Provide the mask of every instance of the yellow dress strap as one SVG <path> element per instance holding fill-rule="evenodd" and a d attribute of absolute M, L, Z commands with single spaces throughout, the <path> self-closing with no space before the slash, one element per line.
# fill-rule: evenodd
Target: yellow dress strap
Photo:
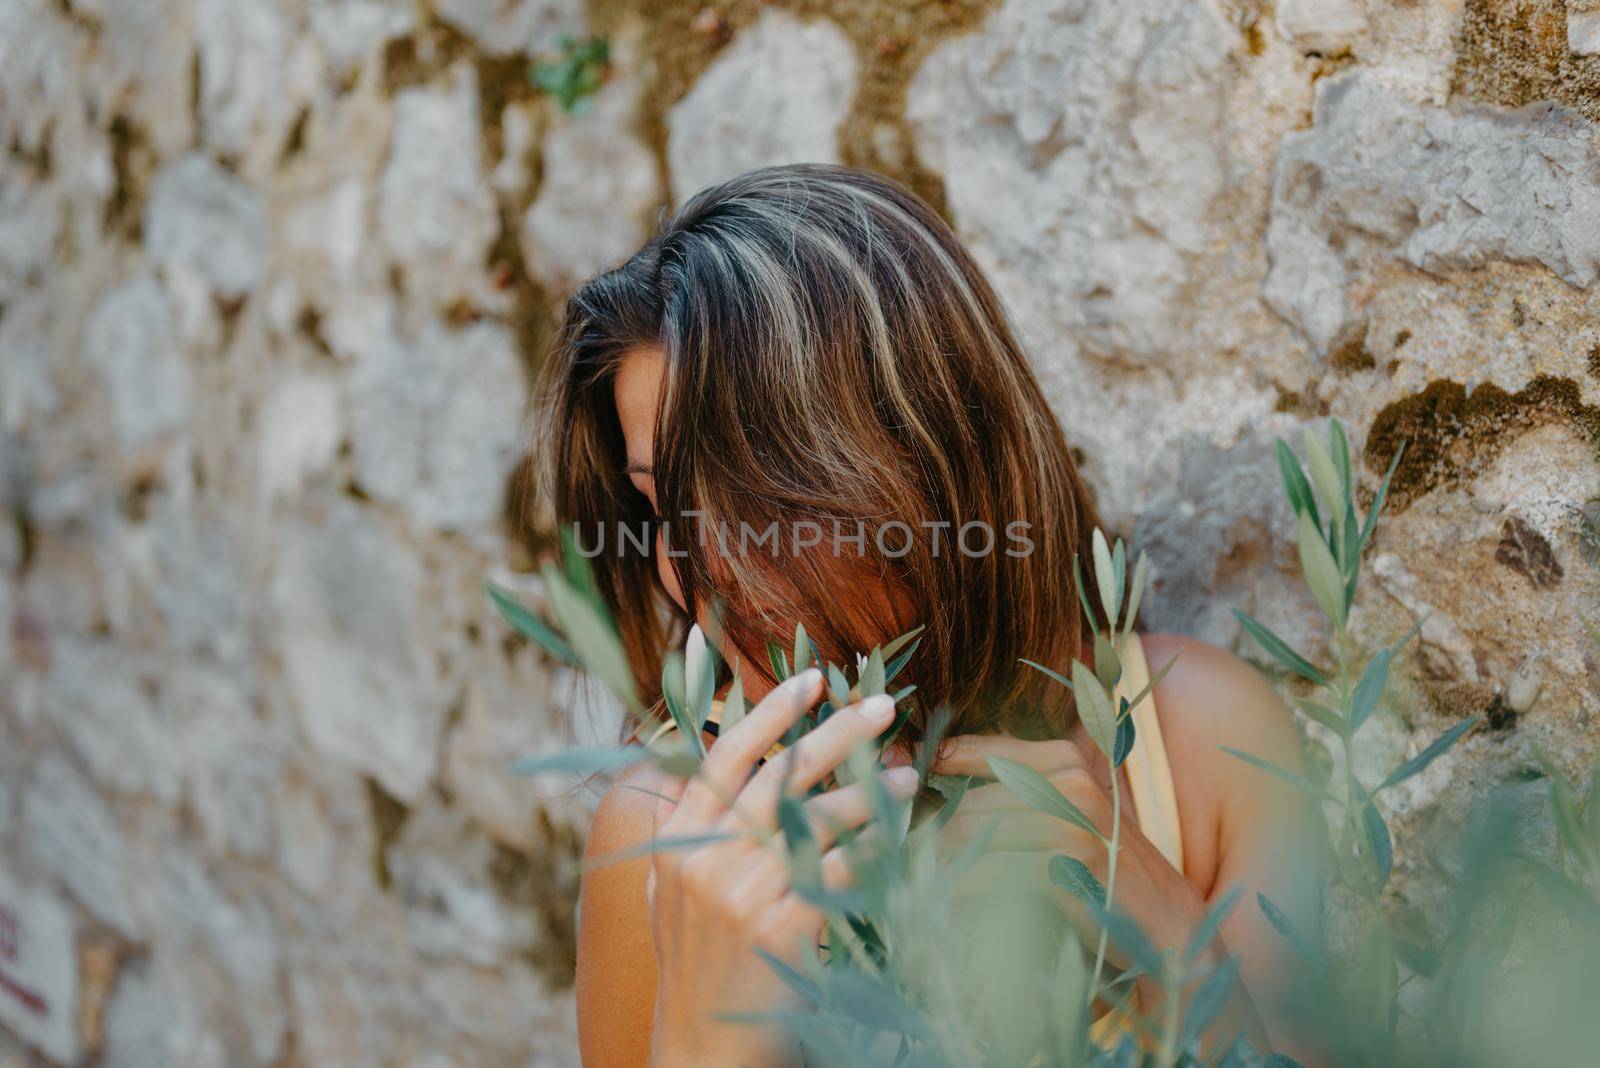
<path fill-rule="evenodd" d="M 1182 838 L 1174 783 L 1152 691 L 1131 709 L 1135 732 L 1135 740 L 1124 765 L 1140 830 L 1144 835 L 1180 873 L 1184 870 Z M 1122 675 L 1114 691 L 1117 699 L 1134 700 L 1150 681 L 1150 672 L 1141 641 L 1136 633 L 1121 649 Z"/>
<path fill-rule="evenodd" d="M 1183 870 L 1183 849 L 1175 789 L 1152 691 L 1131 708 L 1136 738 L 1124 764 L 1136 818 L 1141 832 L 1181 874 Z M 1136 634 L 1120 649 L 1122 673 L 1114 692 L 1115 699 L 1133 701 L 1148 684 L 1151 677 L 1141 641 Z M 1119 1035 L 1132 1027 L 1132 1006 L 1106 1013 L 1091 1024 L 1091 1035 L 1100 1045 L 1115 1046 Z"/>

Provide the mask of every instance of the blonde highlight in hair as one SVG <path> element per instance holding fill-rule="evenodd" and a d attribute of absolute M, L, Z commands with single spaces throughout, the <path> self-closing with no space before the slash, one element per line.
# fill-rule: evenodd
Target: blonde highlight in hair
<path fill-rule="evenodd" d="M 789 528 L 800 521 L 877 528 L 896 521 L 922 533 L 903 556 L 741 555 L 690 539 L 673 563 L 690 613 L 712 596 L 724 603 L 726 630 L 753 666 L 765 664 L 764 644 L 803 623 L 825 657 L 842 663 L 918 623 L 926 626 L 922 648 L 906 671 L 924 710 L 948 707 L 954 734 L 1003 727 L 1024 733 L 1064 730 L 1069 711 L 1019 659 L 1064 663 L 1091 635 L 1072 586 L 1074 556 L 1088 560 L 1095 508 L 997 295 L 942 219 L 909 191 L 882 176 L 840 167 L 797 165 L 760 169 L 705 190 L 683 205 L 639 254 L 588 283 L 569 300 L 549 371 L 542 457 L 557 520 L 584 528 L 649 520 L 651 510 L 624 475 L 626 452 L 611 390 L 618 363 L 643 346 L 660 346 L 666 369 L 652 463 L 660 512 L 671 521 L 697 512 L 711 521 Z M 669 639 L 650 559 L 602 553 L 594 560 L 599 588 L 615 614 L 643 693 L 659 693 L 660 654 Z M 967 522 L 1004 532 L 1024 523 L 1032 552 L 966 555 L 948 541 Z M 950 523 L 942 554 L 931 531 Z"/>

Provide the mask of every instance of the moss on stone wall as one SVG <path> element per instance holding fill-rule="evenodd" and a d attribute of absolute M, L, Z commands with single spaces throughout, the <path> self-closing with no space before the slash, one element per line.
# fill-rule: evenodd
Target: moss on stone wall
<path fill-rule="evenodd" d="M 1386 406 L 1374 420 L 1366 441 L 1365 459 L 1368 469 L 1381 474 L 1403 442 L 1406 451 L 1392 482 L 1388 506 L 1398 513 L 1425 492 L 1438 488 L 1452 488 L 1485 469 L 1507 444 L 1538 425 L 1577 425 L 1595 446 L 1600 447 L 1600 408 L 1582 403 L 1578 385 L 1569 379 L 1540 375 L 1519 391 L 1513 394 L 1490 383 L 1478 386 L 1469 394 L 1462 383 L 1442 380 L 1431 382 L 1423 391 Z"/>

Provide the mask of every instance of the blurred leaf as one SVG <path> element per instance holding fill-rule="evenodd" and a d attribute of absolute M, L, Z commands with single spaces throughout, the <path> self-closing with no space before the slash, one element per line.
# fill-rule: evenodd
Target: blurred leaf
<path fill-rule="evenodd" d="M 769 661 L 775 680 L 780 683 L 790 677 L 791 673 L 786 652 L 780 647 L 769 640 L 767 644 L 767 652 Z"/>
<path fill-rule="evenodd" d="M 1146 684 L 1127 704 L 1130 708 L 1138 706 L 1168 674 L 1181 655 L 1181 651 L 1174 653 L 1150 678 Z"/>
<path fill-rule="evenodd" d="M 552 754 L 520 758 L 511 765 L 511 773 L 523 777 L 555 773 L 591 774 L 615 770 L 635 765 L 648 759 L 650 754 L 646 746 L 634 745 L 619 746 L 570 748 Z"/>
<path fill-rule="evenodd" d="M 1337 803 L 1338 799 L 1330 795 L 1323 789 L 1301 775 L 1280 767 L 1256 755 L 1232 747 L 1222 746 L 1223 751 L 1251 765 L 1308 794 L 1319 801 L 1328 801 Z"/>
<path fill-rule="evenodd" d="M 1336 627 L 1342 627 L 1345 620 L 1345 601 L 1343 577 L 1316 523 L 1307 514 L 1302 513 L 1299 524 L 1298 549 L 1304 578 L 1320 608 Z"/>
<path fill-rule="evenodd" d="M 1332 460 L 1337 471 L 1343 496 L 1348 500 L 1352 495 L 1353 486 L 1350 445 L 1341 421 L 1336 417 L 1330 419 L 1330 449 Z"/>
<path fill-rule="evenodd" d="M 817 985 L 780 958 L 757 946 L 755 951 L 778 975 L 788 987 L 796 993 L 808 1004 L 817 1005 L 822 1002 L 823 994 Z"/>
<path fill-rule="evenodd" d="M 1323 505 L 1330 517 L 1338 517 L 1344 510 L 1344 497 L 1340 478 L 1327 448 L 1316 435 L 1311 427 L 1307 426 L 1303 430 L 1303 443 L 1306 455 L 1306 464 L 1310 471 L 1311 481 Z"/>
<path fill-rule="evenodd" d="M 1249 615 L 1237 609 L 1233 609 L 1233 613 L 1240 623 L 1273 658 L 1298 675 L 1323 687 L 1331 685 L 1323 673 L 1272 632 Z"/>
<path fill-rule="evenodd" d="M 1393 474 L 1401 461 L 1406 446 L 1403 441 L 1401 445 L 1396 451 L 1381 482 L 1365 520 L 1361 535 L 1361 541 L 1363 546 L 1369 541 L 1379 515 L 1383 507 Z"/>
<path fill-rule="evenodd" d="M 684 662 L 685 698 L 685 708 L 698 733 L 707 721 L 715 693 L 716 662 L 714 654 L 708 646 L 704 633 L 697 623 L 690 628 L 685 645 Z"/>
<path fill-rule="evenodd" d="M 1136 564 L 1130 589 L 1128 605 L 1123 631 L 1124 637 L 1133 631 L 1141 604 L 1144 591 L 1148 581 L 1149 562 L 1147 554 L 1141 550 Z"/>
<path fill-rule="evenodd" d="M 741 677 L 736 673 L 723 700 L 723 709 L 720 723 L 719 736 L 735 727 L 744 717 L 746 710 Z"/>
<path fill-rule="evenodd" d="M 1315 943 L 1310 942 L 1306 937 L 1280 908 L 1262 893 L 1258 892 L 1256 896 L 1258 906 L 1267 920 L 1291 945 L 1306 960 L 1319 964 L 1324 961 L 1324 957 Z"/>
<path fill-rule="evenodd" d="M 914 639 L 920 640 L 919 636 L 925 629 L 925 625 L 918 625 L 884 645 L 882 649 L 882 655 L 887 660 L 892 658 Z"/>
<path fill-rule="evenodd" d="M 1044 674 L 1056 682 L 1071 690 L 1073 686 L 1071 681 L 1061 674 L 1032 660 L 1022 659 L 1020 662 Z"/>
<path fill-rule="evenodd" d="M 1555 823 L 1561 840 L 1566 849 L 1584 868 L 1593 871 L 1596 867 L 1596 855 L 1583 822 L 1573 790 L 1564 776 L 1558 774 L 1551 779 L 1550 795 Z"/>
<path fill-rule="evenodd" d="M 1115 586 L 1113 599 L 1119 614 L 1121 613 L 1126 591 L 1127 574 L 1125 542 L 1119 537 L 1115 542 L 1112 552 L 1112 569 Z M 1112 634 L 1116 632 L 1118 620 L 1114 618 L 1108 621 L 1108 629 Z"/>
<path fill-rule="evenodd" d="M 885 684 L 892 682 L 897 675 L 901 672 L 920 646 L 922 638 L 918 637 L 905 649 L 887 663 L 885 670 Z M 887 659 L 890 655 L 886 646 L 883 654 Z"/>
<path fill-rule="evenodd" d="M 1479 713 L 1454 725 L 1443 733 L 1418 754 L 1395 769 L 1373 792 L 1393 786 L 1419 773 L 1445 752 L 1477 724 L 1483 714 Z"/>
<path fill-rule="evenodd" d="M 1324 705 L 1304 699 L 1297 699 L 1295 703 L 1307 716 L 1336 734 L 1342 736 L 1346 735 L 1347 723 L 1338 713 Z"/>
<path fill-rule="evenodd" d="M 1080 900 L 1097 908 L 1104 909 L 1106 905 L 1106 890 L 1090 869 L 1082 861 L 1069 856 L 1059 855 L 1052 858 L 1048 865 L 1048 876 L 1052 884 L 1072 894 Z"/>
<path fill-rule="evenodd" d="M 948 800 L 954 799 L 965 794 L 972 781 L 973 776 L 938 774 L 928 775 L 926 781 L 927 786 Z"/>
<path fill-rule="evenodd" d="M 631 667 L 620 639 L 601 607 L 584 596 L 554 564 L 546 564 L 542 572 L 549 601 L 570 646 L 586 671 L 610 689 L 636 714 L 643 714 L 643 708 L 636 691 Z"/>
<path fill-rule="evenodd" d="M 492 604 L 507 623 L 520 634 L 536 643 L 557 659 L 569 665 L 578 665 L 578 657 L 556 631 L 526 608 L 508 592 L 487 579 L 484 583 L 484 589 Z"/>
<path fill-rule="evenodd" d="M 828 993 L 827 1004 L 832 1010 L 859 1023 L 882 1031 L 924 1037 L 929 1033 L 924 1019 L 906 1005 L 894 989 L 857 971 L 837 971 Z"/>
<path fill-rule="evenodd" d="M 1116 721 L 1107 693 L 1089 668 L 1080 661 L 1074 661 L 1072 667 L 1073 690 L 1076 700 L 1078 714 L 1092 740 L 1109 760 L 1113 751 L 1115 739 Z"/>
<path fill-rule="evenodd" d="M 957 812 L 972 781 L 971 776 L 954 776 L 934 775 L 930 779 L 927 785 L 945 797 L 945 802 L 939 809 L 932 819 L 935 830 L 945 827 Z"/>
<path fill-rule="evenodd" d="M 1121 947 L 1136 965 L 1152 976 L 1161 977 L 1165 972 L 1165 959 L 1150 941 L 1139 924 L 1125 913 L 1116 909 L 1098 909 L 1090 906 L 1097 919 L 1105 929 L 1112 942 Z"/>
<path fill-rule="evenodd" d="M 872 696 L 884 693 L 886 688 L 886 670 L 881 650 L 875 647 L 868 657 L 867 662 L 861 673 L 857 687 L 862 697 Z"/>
<path fill-rule="evenodd" d="M 685 684 L 685 664 L 682 656 L 674 651 L 664 655 L 661 684 L 663 697 L 670 717 L 686 746 L 700 758 L 705 754 L 704 741 L 701 735 L 701 726 L 692 715 L 686 703 Z"/>
<path fill-rule="evenodd" d="M 1268 1056 L 1264 1062 L 1263 1068 L 1306 1068 L 1302 1063 L 1287 1055 L 1279 1053 L 1273 1053 Z"/>
<path fill-rule="evenodd" d="M 850 705 L 850 686 L 848 681 L 836 665 L 828 664 L 826 672 L 827 681 L 830 699 L 838 710 Z"/>
<path fill-rule="evenodd" d="M 1073 824 L 1091 833 L 1102 842 L 1106 840 L 1104 835 L 1084 813 L 1064 796 L 1043 774 L 1030 767 L 1002 757 L 990 757 L 988 762 L 997 780 L 1029 808 Z"/>
<path fill-rule="evenodd" d="M 1093 626 L 1096 621 L 1096 613 L 1091 606 L 1082 570 L 1080 557 L 1075 552 L 1073 560 L 1073 566 L 1074 582 L 1080 604 L 1084 612 L 1084 618 Z"/>
<path fill-rule="evenodd" d="M 803 624 L 797 622 L 795 633 L 792 658 L 792 668 L 794 673 L 798 674 L 810 666 L 812 649 Z"/>
<path fill-rule="evenodd" d="M 1368 664 L 1352 695 L 1350 709 L 1350 729 L 1352 734 L 1359 730 L 1375 708 L 1386 687 L 1391 660 L 1391 650 L 1385 647 Z"/>
<path fill-rule="evenodd" d="M 1092 533 L 1091 545 L 1096 585 L 1098 589 L 1108 628 L 1115 627 L 1120 607 L 1117 598 L 1117 586 L 1111 554 L 1103 531 L 1097 527 Z"/>
<path fill-rule="evenodd" d="M 1362 822 L 1372 859 L 1377 869 L 1379 892 L 1387 883 L 1392 869 L 1392 841 L 1387 827 L 1375 804 L 1369 801 L 1362 807 Z"/>
<path fill-rule="evenodd" d="M 653 748 L 650 759 L 652 764 L 665 773 L 676 778 L 690 778 L 699 771 L 700 759 L 696 752 L 691 750 L 687 742 L 668 748 Z"/>
<path fill-rule="evenodd" d="M 592 871 L 662 852 L 685 851 L 734 840 L 740 836 L 725 831 L 692 835 L 654 838 L 627 848 L 586 860 L 583 865 L 583 871 Z"/>
<path fill-rule="evenodd" d="M 1310 485 L 1298 460 L 1285 442 L 1280 437 L 1276 444 L 1276 456 L 1287 495 L 1294 510 L 1300 516 L 1309 515 L 1315 525 L 1320 526 L 1320 517 Z"/>
<path fill-rule="evenodd" d="M 1186 961 L 1191 962 L 1198 959 L 1216 936 L 1222 925 L 1235 907 L 1243 891 L 1241 887 L 1234 887 L 1228 891 L 1210 907 L 1202 921 L 1195 930 L 1185 954 Z"/>
<path fill-rule="evenodd" d="M 1352 505 L 1347 504 L 1340 542 L 1341 558 L 1341 567 L 1345 577 L 1345 604 L 1347 612 L 1353 606 L 1359 575 L 1361 546 L 1358 526 Z"/>
<path fill-rule="evenodd" d="M 1238 958 L 1230 956 L 1210 972 L 1195 990 L 1184 1018 L 1181 1045 L 1186 1047 L 1199 1039 L 1218 1018 L 1230 1000 L 1238 980 Z"/>
<path fill-rule="evenodd" d="M 561 527 L 559 533 L 560 555 L 563 571 L 574 589 L 601 612 L 609 625 L 614 628 L 614 622 L 604 604 L 604 600 L 599 590 L 591 562 L 578 550 L 576 525 L 569 524 Z"/>

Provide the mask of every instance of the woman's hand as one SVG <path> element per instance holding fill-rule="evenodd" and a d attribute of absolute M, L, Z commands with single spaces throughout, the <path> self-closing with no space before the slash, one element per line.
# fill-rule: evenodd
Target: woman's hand
<path fill-rule="evenodd" d="M 1036 885 L 1047 886 L 1046 869 L 1050 858 L 1063 854 L 1083 862 L 1103 885 L 1110 883 L 1109 852 L 1104 841 L 1082 828 L 1027 807 L 1000 783 L 969 789 L 946 829 L 959 843 L 993 828 L 988 854 L 967 878 L 978 886 L 993 879 L 994 868 L 1023 868 Z M 1113 906 L 1136 921 L 1158 950 L 1174 950 L 1181 954 L 1207 911 L 1202 897 L 1130 821 L 1128 805 L 1124 799 Z M 1027 741 L 1001 736 L 963 736 L 949 740 L 934 772 L 994 778 L 988 759 L 1001 756 L 1039 771 L 1109 839 L 1113 821 L 1112 800 L 1093 776 L 1081 749 L 1069 740 Z M 1060 903 L 1088 946 L 1098 943 L 1100 926 L 1075 898 L 1062 891 Z M 1131 964 L 1114 944 L 1108 946 L 1108 958 L 1122 969 Z M 1152 980 L 1142 979 L 1141 1000 L 1158 994 Z"/>
<path fill-rule="evenodd" d="M 873 697 L 839 711 L 795 745 L 757 770 L 757 762 L 821 696 L 821 674 L 811 669 L 777 687 L 712 746 L 695 779 L 670 780 L 655 808 L 657 840 L 726 835 L 725 840 L 685 849 L 667 848 L 654 854 L 649 880 L 650 917 L 659 974 L 650 1063 L 657 1068 L 708 1065 L 763 1066 L 792 1063 L 794 1052 L 783 1027 L 719 1021 L 720 1014 L 778 1011 L 792 1004 L 792 995 L 758 949 L 791 964 L 814 948 L 826 922 L 822 912 L 792 891 L 790 865 L 776 833 L 778 801 L 785 791 L 798 795 L 826 779 L 857 746 L 881 734 L 893 722 L 894 704 L 888 696 Z M 824 888 L 844 887 L 851 876 L 843 850 L 832 846 L 839 833 L 866 824 L 873 810 L 864 782 L 821 794 L 803 803 L 821 854 L 821 875 Z M 909 797 L 917 785 L 913 769 L 899 768 L 886 773 L 887 786 L 898 797 Z"/>

